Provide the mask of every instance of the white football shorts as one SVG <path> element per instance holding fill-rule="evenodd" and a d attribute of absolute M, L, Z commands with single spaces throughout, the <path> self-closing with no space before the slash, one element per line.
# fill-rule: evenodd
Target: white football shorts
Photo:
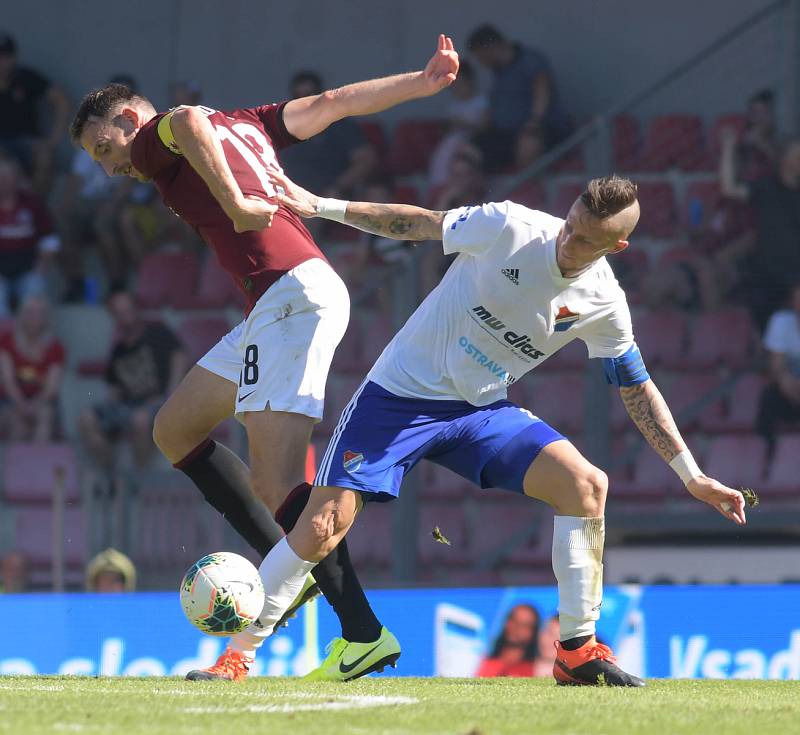
<path fill-rule="evenodd" d="M 319 421 L 323 415 L 325 387 L 333 355 L 347 328 L 350 308 L 349 296 L 345 285 L 329 264 L 320 259 L 311 259 L 290 270 L 266 290 L 246 319 L 224 336 L 197 364 L 215 374 L 238 385 L 235 414 L 263 411 L 268 407 L 272 410 L 306 415 Z"/>

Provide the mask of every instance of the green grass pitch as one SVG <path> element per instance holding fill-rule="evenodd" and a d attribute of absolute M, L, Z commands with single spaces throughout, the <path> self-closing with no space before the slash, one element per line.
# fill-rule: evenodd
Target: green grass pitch
<path fill-rule="evenodd" d="M 343 685 L 304 683 L 296 679 L 264 678 L 233 684 L 222 682 L 191 683 L 175 678 L 115 679 L 48 677 L 0 677 L 0 733 L 77 733 L 111 735 L 213 735 L 235 735 L 296 733 L 300 735 L 389 734 L 534 735 L 702 735 L 709 732 L 724 735 L 786 735 L 800 731 L 800 682 L 729 681 L 651 681 L 646 689 L 563 688 L 547 680 L 506 679 L 480 680 L 400 678 L 364 680 Z"/>

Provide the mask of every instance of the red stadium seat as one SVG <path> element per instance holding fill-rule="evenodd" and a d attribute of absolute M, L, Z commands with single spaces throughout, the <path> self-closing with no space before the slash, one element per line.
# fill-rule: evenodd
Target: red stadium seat
<path fill-rule="evenodd" d="M 703 407 L 699 413 L 688 418 L 684 416 L 687 411 L 692 411 L 693 407 L 719 387 L 720 380 L 717 376 L 704 373 L 681 373 L 664 391 L 665 397 L 672 413 L 682 431 L 686 430 L 699 424 L 718 421 L 722 415 L 723 405 L 722 397 L 715 398 L 710 404 Z"/>
<path fill-rule="evenodd" d="M 655 117 L 650 123 L 647 130 L 644 147 L 639 163 L 641 169 L 647 171 L 666 171 L 670 169 L 695 170 L 707 160 L 705 149 L 702 120 L 696 115 L 673 114 Z"/>
<path fill-rule="evenodd" d="M 194 363 L 202 357 L 225 335 L 230 331 L 231 327 L 226 319 L 210 317 L 212 318 L 187 318 L 182 321 L 178 330 L 178 335 L 187 352 L 190 362 Z"/>
<path fill-rule="evenodd" d="M 62 477 L 65 501 L 73 503 L 80 500 L 77 462 L 74 450 L 68 444 L 50 444 L 21 443 L 8 445 L 3 462 L 3 482 L 5 498 L 9 501 L 27 503 L 49 503 L 53 496 L 54 486 L 59 475 Z"/>
<path fill-rule="evenodd" d="M 638 185 L 638 195 L 641 208 L 641 218 L 636 234 L 645 234 L 657 237 L 669 237 L 675 234 L 677 223 L 677 209 L 672 184 L 665 182 L 643 182 Z"/>
<path fill-rule="evenodd" d="M 766 442 L 761 437 L 751 436 L 723 436 L 713 438 L 708 449 L 703 469 L 708 476 L 717 478 L 722 482 L 727 482 L 737 487 L 741 485 L 756 488 L 760 487 L 764 479 L 767 451 Z"/>
<path fill-rule="evenodd" d="M 635 316 L 633 321 L 635 338 L 647 366 L 681 366 L 685 348 L 687 325 L 687 319 L 684 313 L 676 310 L 645 311 Z"/>
<path fill-rule="evenodd" d="M 137 295 L 143 308 L 157 308 L 165 306 L 172 306 L 178 308 L 191 308 L 195 304 L 198 285 L 198 265 L 196 255 L 188 252 L 159 252 L 148 255 L 143 259 L 138 272 Z"/>
<path fill-rule="evenodd" d="M 347 535 L 347 541 L 349 552 L 354 564 L 361 571 L 363 567 L 368 570 L 375 567 L 387 567 L 391 562 L 393 549 L 391 519 L 395 503 L 380 503 L 374 502 L 367 505 L 357 518 Z"/>
<path fill-rule="evenodd" d="M 659 501 L 673 491 L 683 490 L 683 486 L 679 478 L 669 466 L 649 445 L 643 444 L 634 461 L 633 478 L 628 481 L 618 481 L 609 486 L 609 503 L 614 503 L 614 498 L 619 498 L 654 501 Z"/>
<path fill-rule="evenodd" d="M 417 557 L 420 565 L 441 565 L 445 566 L 463 564 L 469 557 L 466 539 L 467 538 L 463 504 L 454 505 L 448 502 L 431 502 L 420 505 L 417 539 Z M 437 542 L 432 535 L 436 526 L 448 541 L 450 545 Z"/>
<path fill-rule="evenodd" d="M 585 389 L 583 375 L 554 375 L 538 376 L 528 388 L 530 405 L 526 407 L 557 430 L 566 432 L 573 431 L 582 427 L 584 423 L 585 405 Z"/>
<path fill-rule="evenodd" d="M 558 217 L 565 218 L 576 199 L 583 193 L 585 187 L 581 184 L 561 184 L 558 189 L 553 203 L 552 210 L 553 215 Z"/>
<path fill-rule="evenodd" d="M 719 210 L 722 200 L 719 184 L 715 181 L 708 181 L 704 182 L 692 182 L 687 185 L 682 216 L 684 224 L 694 229 L 709 225 L 715 214 Z"/>
<path fill-rule="evenodd" d="M 721 142 L 722 134 L 725 129 L 732 129 L 736 131 L 737 137 L 741 137 L 745 130 L 747 125 L 746 116 L 741 113 L 728 113 L 720 116 L 716 119 L 709 129 L 708 134 L 708 146 L 711 162 L 715 167 L 718 163 L 721 150 Z"/>
<path fill-rule="evenodd" d="M 219 264 L 216 258 L 209 256 L 203 265 L 201 272 L 194 306 L 198 308 L 216 309 L 230 306 L 241 307 L 245 304 L 243 294 L 237 287 L 232 278 Z"/>
<path fill-rule="evenodd" d="M 730 368 L 742 367 L 753 359 L 753 345 L 754 329 L 751 318 L 746 310 L 737 308 L 729 308 L 703 314 L 697 317 L 691 327 L 689 344 L 685 365 L 697 368 L 710 368 L 720 364 Z"/>
<path fill-rule="evenodd" d="M 548 173 L 552 174 L 565 173 L 584 173 L 586 170 L 586 163 L 584 150 L 582 145 L 578 145 L 570 150 L 554 162 L 548 169 Z"/>
<path fill-rule="evenodd" d="M 547 206 L 547 201 L 545 189 L 540 182 L 533 180 L 528 180 L 519 185 L 508 195 L 508 199 L 534 210 L 544 210 Z"/>
<path fill-rule="evenodd" d="M 797 497 L 800 492 L 800 474 L 798 470 L 800 466 L 800 434 L 790 434 L 779 437 L 767 475 L 766 479 L 760 487 L 768 494 L 772 495 Z"/>
<path fill-rule="evenodd" d="M 419 205 L 421 201 L 419 191 L 416 186 L 406 185 L 396 185 L 394 191 L 392 201 L 398 203 L 402 204 Z"/>
<path fill-rule="evenodd" d="M 627 114 L 620 114 L 612 120 L 612 139 L 614 168 L 621 171 L 632 171 L 638 169 L 638 158 L 641 139 L 641 134 L 639 122 L 634 116 Z"/>
<path fill-rule="evenodd" d="M 367 142 L 373 147 L 377 154 L 380 161 L 384 160 L 387 150 L 387 146 L 386 135 L 382 123 L 374 120 L 358 120 L 359 126 Z"/>
<path fill-rule="evenodd" d="M 420 497 L 425 500 L 447 500 L 456 502 L 462 499 L 470 483 L 459 475 L 446 468 L 431 461 L 423 461 L 420 465 Z"/>
<path fill-rule="evenodd" d="M 387 161 L 387 167 L 394 175 L 408 175 L 422 172 L 427 169 L 430 157 L 445 132 L 445 125 L 442 121 L 429 119 L 419 120 L 411 120 L 400 121 L 392 134 Z"/>
<path fill-rule="evenodd" d="M 17 507 L 14 514 L 15 535 L 13 549 L 24 553 L 36 567 L 50 565 L 53 560 L 53 515 L 51 509 L 42 507 Z M 80 567 L 85 563 L 87 555 L 87 528 L 85 514 L 81 508 L 67 507 L 64 512 L 63 535 L 63 551 L 65 564 L 72 567 Z"/>
<path fill-rule="evenodd" d="M 726 401 L 728 408 L 726 414 L 711 421 L 705 420 L 701 422 L 701 427 L 709 431 L 718 432 L 752 432 L 755 426 L 760 398 L 765 382 L 764 378 L 757 374 L 747 374 L 738 381 Z"/>

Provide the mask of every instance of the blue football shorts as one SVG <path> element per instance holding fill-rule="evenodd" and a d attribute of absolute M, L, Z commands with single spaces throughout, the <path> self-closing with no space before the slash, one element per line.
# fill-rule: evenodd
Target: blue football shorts
<path fill-rule="evenodd" d="M 314 485 L 349 488 L 361 492 L 367 501 L 386 501 L 398 496 L 403 477 L 422 459 L 427 459 L 445 467 L 483 488 L 495 487 L 522 493 L 525 473 L 544 446 L 565 437 L 530 412 L 504 399 L 480 408 L 458 400 L 433 400 L 399 397 L 368 380 L 356 392 L 342 414 L 320 464 Z"/>

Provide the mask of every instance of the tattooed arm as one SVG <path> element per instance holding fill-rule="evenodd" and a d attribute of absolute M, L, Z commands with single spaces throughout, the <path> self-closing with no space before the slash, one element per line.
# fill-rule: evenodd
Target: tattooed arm
<path fill-rule="evenodd" d="M 442 240 L 442 228 L 445 212 L 433 211 L 410 205 L 400 204 L 385 204 L 362 202 L 347 202 L 344 218 L 345 223 L 369 233 L 389 238 L 408 241 Z M 275 195 L 275 199 L 301 217 L 312 217 L 320 215 L 320 206 L 325 200 L 304 189 L 279 172 L 270 170 L 270 176 L 282 191 Z"/>
<path fill-rule="evenodd" d="M 651 379 L 634 386 L 620 388 L 620 394 L 629 416 L 653 449 L 668 463 L 678 454 L 687 448 L 682 438 L 670 411 L 660 392 Z"/>
<path fill-rule="evenodd" d="M 620 388 L 620 394 L 627 411 L 634 423 L 653 449 L 668 463 L 680 453 L 687 449 L 666 402 L 651 379 L 640 384 Z M 692 496 L 712 506 L 728 519 L 740 524 L 745 523 L 744 500 L 741 492 L 725 486 L 716 480 L 702 474 L 688 482 L 686 487 Z"/>

